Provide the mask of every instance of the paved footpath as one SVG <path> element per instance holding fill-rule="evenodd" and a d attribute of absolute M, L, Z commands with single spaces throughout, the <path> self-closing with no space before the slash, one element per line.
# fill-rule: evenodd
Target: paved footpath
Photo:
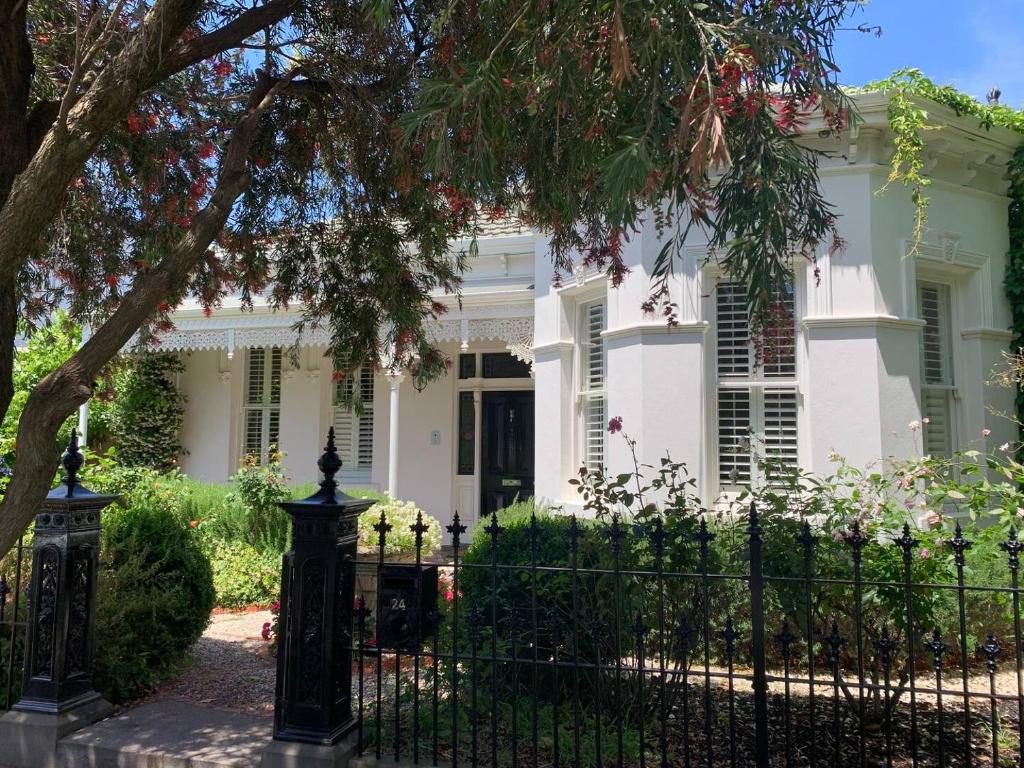
<path fill-rule="evenodd" d="M 193 652 L 193 663 L 176 678 L 142 702 L 63 740 L 63 765 L 98 768 L 257 768 L 261 751 L 271 738 L 275 674 L 274 661 L 260 635 L 264 622 L 271 620 L 268 612 L 245 614 L 216 615 Z"/>

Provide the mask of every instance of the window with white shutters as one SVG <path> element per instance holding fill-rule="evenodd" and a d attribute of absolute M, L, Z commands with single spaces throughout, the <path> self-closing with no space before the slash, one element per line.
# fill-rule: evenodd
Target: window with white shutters
<path fill-rule="evenodd" d="M 343 470 L 371 470 L 373 454 L 374 394 L 374 376 L 372 368 L 364 366 L 349 373 L 336 384 L 334 414 L 335 441 L 342 463 Z"/>
<path fill-rule="evenodd" d="M 251 348 L 247 352 L 244 414 L 244 451 L 246 455 L 258 457 L 261 464 L 266 462 L 271 449 L 279 445 L 282 349 L 276 348 Z"/>
<path fill-rule="evenodd" d="M 586 303 L 581 307 L 579 343 L 580 351 L 580 390 L 579 395 L 582 419 L 582 463 L 589 470 L 603 469 L 605 465 L 608 417 L 607 410 L 606 379 L 607 359 L 605 341 L 602 334 L 606 327 L 606 305 L 604 300 Z"/>
<path fill-rule="evenodd" d="M 918 282 L 918 302 L 920 318 L 925 322 L 922 339 L 921 354 L 921 402 L 923 423 L 923 448 L 925 455 L 948 456 L 954 451 L 955 439 L 953 402 L 955 395 L 955 384 L 953 372 L 950 296 L 949 286 L 935 283 Z"/>
<path fill-rule="evenodd" d="M 770 359 L 758 361 L 751 327 L 746 285 L 738 282 L 724 281 L 718 284 L 716 292 L 716 337 L 718 472 L 720 487 L 728 489 L 764 482 L 767 468 L 796 468 L 798 464 L 798 407 L 794 334 L 793 328 L 776 328 L 770 346 Z M 783 305 L 778 315 L 794 320 L 794 295 L 791 287 L 780 299 Z"/>

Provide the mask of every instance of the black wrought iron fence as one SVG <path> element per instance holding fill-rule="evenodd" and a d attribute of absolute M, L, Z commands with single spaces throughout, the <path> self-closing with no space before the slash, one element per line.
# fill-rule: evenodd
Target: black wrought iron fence
<path fill-rule="evenodd" d="M 27 587 L 31 574 L 31 547 L 26 544 L 23 536 L 13 549 L 0 559 L 0 712 L 9 709 L 17 699 L 21 688 L 25 638 L 27 623 Z"/>
<path fill-rule="evenodd" d="M 456 548 L 446 566 L 384 563 L 383 544 L 389 525 L 381 518 L 378 595 L 356 598 L 353 692 L 359 754 L 413 764 L 511 766 L 617 766 L 927 766 L 1024 765 L 1024 682 L 1018 573 L 1023 544 L 1011 529 L 998 554 L 999 583 L 970 583 L 971 544 L 958 527 L 946 543 L 952 577 L 946 584 L 918 579 L 923 552 L 908 525 L 899 536 L 868 539 L 855 524 L 827 553 L 807 522 L 791 521 L 766 544 L 762 522 L 753 508 L 735 538 L 745 569 L 726 569 L 712 544 L 716 535 L 704 519 L 673 522 L 656 519 L 640 524 L 532 517 L 520 530 L 502 526 L 495 515 L 464 555 L 465 528 L 456 517 L 449 530 Z M 866 578 L 865 563 L 888 557 L 898 578 Z"/>

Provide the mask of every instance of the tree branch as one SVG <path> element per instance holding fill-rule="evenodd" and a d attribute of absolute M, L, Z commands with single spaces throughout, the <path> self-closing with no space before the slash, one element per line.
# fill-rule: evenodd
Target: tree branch
<path fill-rule="evenodd" d="M 33 106 L 28 115 L 26 130 L 29 156 L 34 155 L 46 134 L 50 129 L 58 116 L 60 107 L 60 101 L 40 101 Z"/>
<path fill-rule="evenodd" d="M 191 225 L 156 267 L 138 277 L 115 311 L 71 358 L 41 381 L 31 392 L 19 422 L 16 469 L 0 507 L 0 552 L 7 552 L 30 523 L 41 499 L 49 488 L 58 460 L 57 433 L 66 419 L 92 395 L 92 383 L 104 366 L 121 350 L 167 296 L 173 295 L 206 254 L 210 245 L 225 226 L 235 201 L 250 184 L 247 161 L 260 119 L 278 95 L 299 72 L 295 69 L 290 75 L 277 81 L 261 76 L 243 115 L 236 124 L 222 161 L 215 188 L 207 205 L 194 217 Z"/>
<path fill-rule="evenodd" d="M 168 57 L 161 68 L 154 74 L 158 81 L 195 63 L 237 46 L 256 33 L 283 20 L 298 8 L 301 0 L 270 0 L 266 4 L 249 10 L 224 26 L 181 45 Z"/>
<path fill-rule="evenodd" d="M 37 151 L 17 178 L 6 201 L 0 209 L 0 283 L 14 280 L 18 270 L 36 247 L 40 235 L 58 212 L 69 184 L 114 124 L 125 117 L 143 92 L 150 86 L 153 72 L 159 69 L 186 28 L 194 22 L 203 4 L 202 0 L 157 0 L 127 44 L 101 72 L 69 110 L 66 122 L 54 124 L 42 140 Z"/>

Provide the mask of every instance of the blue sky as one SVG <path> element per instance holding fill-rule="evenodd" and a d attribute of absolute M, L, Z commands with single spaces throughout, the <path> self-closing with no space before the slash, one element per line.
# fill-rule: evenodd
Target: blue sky
<path fill-rule="evenodd" d="M 859 24 L 880 25 L 883 29 L 882 37 L 854 32 L 839 32 L 834 58 L 842 71 L 840 77 L 842 84 L 855 85 L 882 78 L 903 67 L 915 67 L 940 84 L 951 84 L 983 101 L 988 88 L 998 86 L 1002 91 L 1002 103 L 1024 109 L 1024 0 L 871 0 L 850 19 L 849 27 Z"/>

